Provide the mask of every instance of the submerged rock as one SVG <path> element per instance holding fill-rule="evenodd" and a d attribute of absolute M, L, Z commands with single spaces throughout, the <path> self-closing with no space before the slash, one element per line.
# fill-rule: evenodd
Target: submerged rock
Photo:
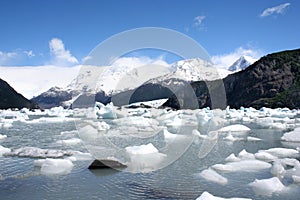
<path fill-rule="evenodd" d="M 127 166 L 123 164 L 118 161 L 114 160 L 97 160 L 97 159 L 93 161 L 88 168 L 89 169 L 106 169 L 110 168 L 117 169 L 126 168 Z"/>

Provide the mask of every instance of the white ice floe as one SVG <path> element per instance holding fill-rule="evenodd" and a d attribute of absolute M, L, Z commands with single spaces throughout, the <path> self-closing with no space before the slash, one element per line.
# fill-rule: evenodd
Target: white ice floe
<path fill-rule="evenodd" d="M 254 154 L 256 159 L 266 161 L 268 162 L 271 161 L 278 159 L 279 158 L 267 152 L 263 151 L 259 151 L 259 152 Z"/>
<path fill-rule="evenodd" d="M 261 139 L 256 137 L 248 136 L 247 139 L 247 141 L 261 141 Z"/>
<path fill-rule="evenodd" d="M 115 111 L 116 108 L 114 106 L 112 102 L 106 105 L 103 104 L 99 102 L 97 102 L 95 103 L 96 115 L 99 117 L 97 118 L 108 119 L 113 119 L 117 118 Z"/>
<path fill-rule="evenodd" d="M 299 151 L 295 150 L 296 149 L 280 148 L 270 148 L 272 149 L 264 150 L 260 150 L 257 152 L 266 152 L 270 154 L 279 158 L 295 158 L 299 157 Z"/>
<path fill-rule="evenodd" d="M 238 154 L 238 158 L 243 159 L 241 160 L 255 159 L 255 158 L 254 154 L 248 152 L 244 149 Z"/>
<path fill-rule="evenodd" d="M 297 128 L 293 131 L 285 133 L 281 138 L 282 140 L 287 141 L 296 142 L 300 142 L 300 127 Z"/>
<path fill-rule="evenodd" d="M 273 193 L 279 193 L 285 190 L 286 188 L 282 183 L 278 177 L 274 177 L 269 179 L 257 180 L 257 179 L 253 182 L 249 184 L 257 195 L 268 196 L 272 196 Z"/>
<path fill-rule="evenodd" d="M 247 132 L 251 130 L 251 129 L 244 125 L 239 124 L 236 124 L 232 125 L 226 126 L 218 130 L 218 132 L 232 132 L 230 133 L 237 132 Z"/>
<path fill-rule="evenodd" d="M 41 118 L 30 120 L 24 121 L 29 124 L 42 123 L 58 123 L 72 121 L 76 120 L 75 118 L 65 117 L 41 117 Z"/>
<path fill-rule="evenodd" d="M 271 174 L 274 176 L 281 178 L 283 178 L 286 172 L 285 168 L 283 166 L 279 160 L 275 160 L 277 161 L 273 162 L 273 165 L 271 169 Z"/>
<path fill-rule="evenodd" d="M 171 142 L 176 139 L 176 138 L 178 135 L 171 133 L 166 129 L 164 129 L 163 132 L 164 138 L 166 142 Z"/>
<path fill-rule="evenodd" d="M 293 175 L 292 178 L 295 184 L 299 184 L 300 182 L 300 176 Z"/>
<path fill-rule="evenodd" d="M 158 149 L 151 143 L 147 144 L 148 145 L 132 146 L 126 147 L 125 149 L 128 154 L 130 158 L 130 162 L 127 169 L 132 172 L 150 172 L 155 170 L 159 168 L 161 163 L 166 156 L 165 154 L 159 153 Z"/>
<path fill-rule="evenodd" d="M 236 162 L 241 160 L 241 158 L 236 157 L 235 154 L 231 153 L 233 154 L 231 154 L 226 158 L 225 159 L 226 162 Z"/>
<path fill-rule="evenodd" d="M 125 148 L 126 152 L 132 155 L 141 155 L 154 153 L 158 153 L 158 149 L 151 143 L 150 143 L 146 145 L 134 146 L 130 146 Z"/>
<path fill-rule="evenodd" d="M 227 178 L 224 177 L 212 169 L 210 167 L 209 169 L 203 170 L 200 174 L 200 176 L 208 181 L 216 183 L 222 185 L 226 185 L 228 182 Z"/>
<path fill-rule="evenodd" d="M 0 156 L 2 156 L 4 154 L 10 153 L 11 151 L 11 149 L 4 147 L 1 145 L 0 146 Z"/>
<path fill-rule="evenodd" d="M 232 198 L 226 198 L 214 196 L 211 194 L 205 191 L 206 192 L 203 192 L 201 196 L 196 199 L 197 200 L 250 200 L 252 199 L 244 198 L 234 198 L 236 197 Z"/>
<path fill-rule="evenodd" d="M 255 160 L 242 160 L 240 161 L 235 162 L 231 162 L 224 164 L 216 164 L 212 166 L 212 168 L 218 171 L 225 172 L 229 172 L 246 171 L 256 171 L 260 170 L 267 169 L 271 168 L 273 166 L 271 164 L 263 161 Z"/>
<path fill-rule="evenodd" d="M 23 147 L 21 148 L 15 149 L 9 152 L 5 153 L 6 156 L 17 156 L 22 157 L 41 158 L 58 158 L 66 156 L 69 156 L 73 154 L 72 151 L 68 151 L 51 149 L 43 149 L 35 147 Z"/>
<path fill-rule="evenodd" d="M 69 145 L 74 145 L 78 144 L 82 142 L 81 139 L 77 138 L 69 138 L 71 139 L 59 140 L 57 142 L 58 144 Z"/>
<path fill-rule="evenodd" d="M 59 159 L 45 158 L 47 159 L 43 159 L 35 160 L 34 163 L 35 166 L 40 167 L 40 170 L 41 174 L 48 175 L 58 175 L 67 174 L 71 172 L 74 165 L 71 160 L 65 159 Z"/>
<path fill-rule="evenodd" d="M 98 132 L 97 128 L 94 127 L 90 125 L 87 125 L 83 127 L 78 129 L 78 133 L 80 137 L 84 140 L 89 139 L 95 139 L 97 137 L 98 133 Z"/>
<path fill-rule="evenodd" d="M 3 139 L 7 138 L 7 135 L 4 135 L 0 134 L 0 140 Z"/>

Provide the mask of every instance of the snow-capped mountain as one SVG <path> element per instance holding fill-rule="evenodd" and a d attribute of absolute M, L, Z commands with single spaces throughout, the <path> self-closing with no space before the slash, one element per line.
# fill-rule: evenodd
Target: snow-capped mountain
<path fill-rule="evenodd" d="M 167 74 L 150 80 L 151 83 L 157 83 L 162 82 L 166 80 L 173 79 L 178 79 L 190 82 L 205 80 L 205 81 L 212 80 L 221 79 L 229 75 L 231 72 L 225 69 L 223 69 L 215 68 L 213 64 L 211 62 L 205 61 L 199 58 L 194 59 L 182 60 L 175 63 L 171 65 L 171 71 Z"/>
<path fill-rule="evenodd" d="M 255 62 L 256 60 L 251 57 L 247 56 L 242 56 L 232 64 L 228 69 L 230 71 L 234 72 L 242 70 L 246 68 Z"/>
<path fill-rule="evenodd" d="M 96 96 L 100 102 L 102 99 L 109 100 L 107 98 L 122 92 L 132 90 L 144 84 L 154 84 L 171 85 L 176 88 L 176 84 L 182 84 L 182 81 L 190 82 L 204 80 L 212 80 L 221 79 L 227 76 L 230 72 L 224 69 L 216 69 L 211 63 L 195 57 L 195 59 L 183 60 L 170 65 L 167 65 L 159 63 L 151 63 L 141 66 L 133 66 L 119 65 L 102 67 L 90 66 L 83 66 L 80 71 L 78 76 L 65 88 L 52 88 L 49 90 L 34 98 L 33 101 L 41 105 L 45 108 L 48 108 L 52 106 L 66 106 L 72 104 L 80 94 L 84 94 L 88 96 L 94 94 L 101 94 Z"/>

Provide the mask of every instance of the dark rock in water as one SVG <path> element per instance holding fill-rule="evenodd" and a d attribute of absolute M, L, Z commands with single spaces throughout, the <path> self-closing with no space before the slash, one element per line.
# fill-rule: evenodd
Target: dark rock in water
<path fill-rule="evenodd" d="M 112 160 L 94 160 L 90 165 L 88 168 L 89 169 L 107 169 L 111 168 L 116 169 L 126 168 L 127 166 L 123 164 L 118 161 Z"/>

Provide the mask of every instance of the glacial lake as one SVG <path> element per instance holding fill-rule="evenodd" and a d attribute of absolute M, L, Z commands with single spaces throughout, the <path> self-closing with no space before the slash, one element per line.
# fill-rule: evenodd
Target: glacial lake
<path fill-rule="evenodd" d="M 167 167 L 150 172 L 143 172 L 133 173 L 126 171 L 118 171 L 113 169 L 91 170 L 86 169 L 94 159 L 72 160 L 73 166 L 69 173 L 59 174 L 43 174 L 35 162 L 38 158 L 31 156 L 12 155 L 8 156 L 0 156 L 0 199 L 10 200 L 21 199 L 39 200 L 44 199 L 136 199 L 196 199 L 205 191 L 215 196 L 226 198 L 235 197 L 257 199 L 299 199 L 300 191 L 300 184 L 294 184 L 292 178 L 283 178 L 282 182 L 288 189 L 282 192 L 276 192 L 270 195 L 257 194 L 249 184 L 257 179 L 268 179 L 273 177 L 269 169 L 245 171 L 218 172 L 229 181 L 225 184 L 220 184 L 207 180 L 200 175 L 201 171 L 209 168 L 216 164 L 226 164 L 225 159 L 233 152 L 236 156 L 244 149 L 248 152 L 254 154 L 261 150 L 280 147 L 295 149 L 300 146 L 298 142 L 284 142 L 280 139 L 286 130 L 261 127 L 254 123 L 245 123 L 251 130 L 247 135 L 261 140 L 229 140 L 219 137 L 217 143 L 203 159 L 198 157 L 199 150 L 202 142 L 202 138 L 194 139 L 186 151 Z M 32 115 L 26 121 L 18 120 L 12 122 L 10 126 L 0 128 L 0 134 L 8 136 L 0 140 L 0 145 L 11 150 L 28 147 L 66 151 L 73 151 L 88 152 L 84 143 L 74 140 L 78 135 L 75 122 L 71 119 L 60 122 L 55 120 L 50 121 L 46 119 L 55 117 Z M 237 124 L 236 121 L 229 124 Z M 191 135 L 190 131 L 185 135 Z M 68 157 L 67 153 L 63 157 Z"/>

